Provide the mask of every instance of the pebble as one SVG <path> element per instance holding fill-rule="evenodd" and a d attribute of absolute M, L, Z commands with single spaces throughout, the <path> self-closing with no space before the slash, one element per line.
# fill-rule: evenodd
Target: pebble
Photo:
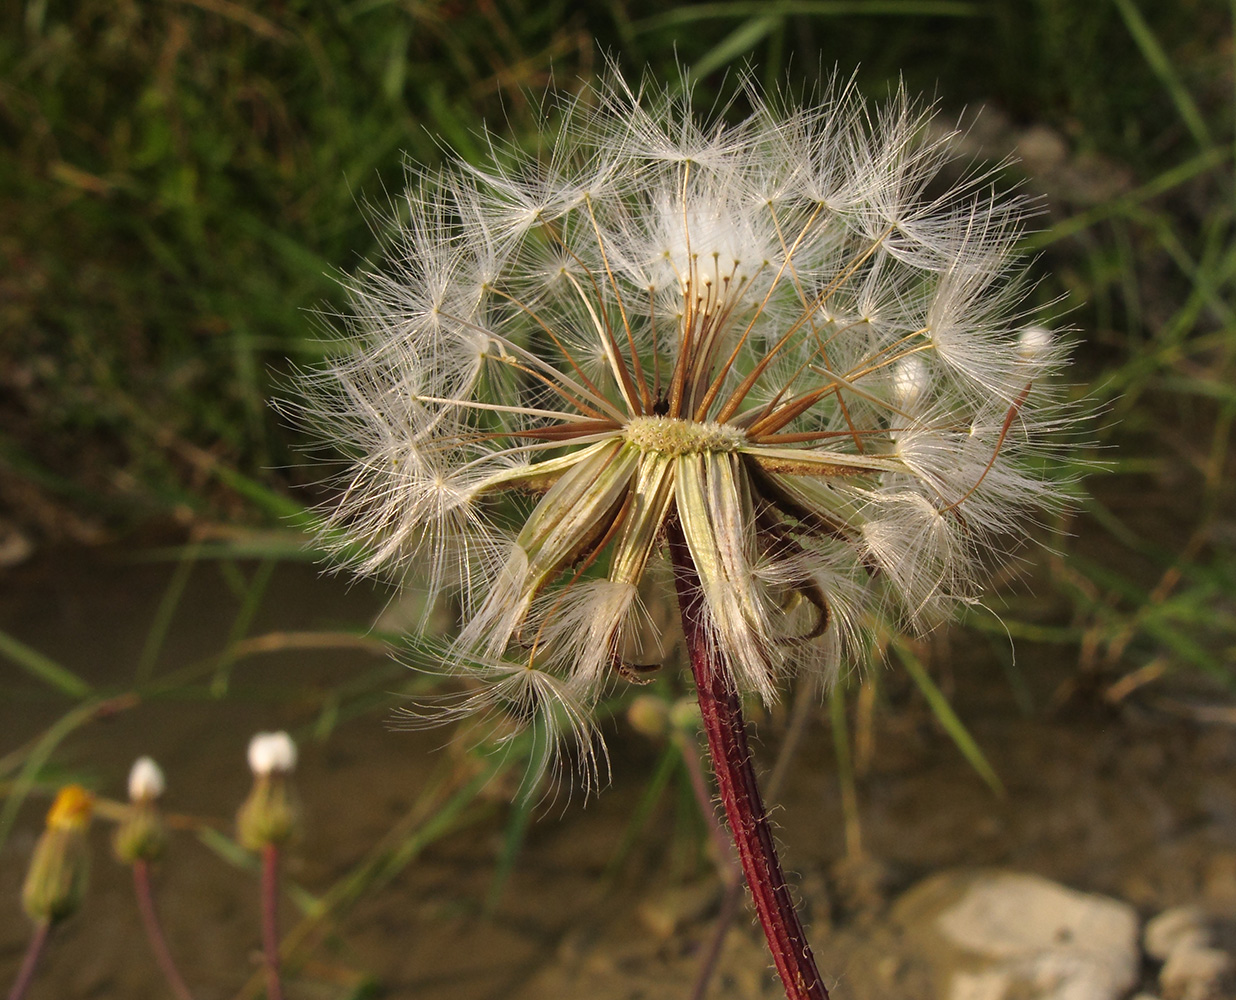
<path fill-rule="evenodd" d="M 1220 1000 L 1231 995 L 1232 977 L 1235 967 L 1232 958 L 1227 952 L 1211 947 L 1192 947 L 1187 945 L 1173 950 L 1167 959 L 1160 974 L 1160 990 L 1165 1000 Z"/>
<path fill-rule="evenodd" d="M 1143 946 L 1147 955 L 1158 961 L 1166 961 L 1173 952 L 1182 947 L 1207 948 L 1213 941 L 1204 913 L 1197 906 L 1182 906 L 1166 910 L 1147 922 L 1143 936 Z"/>
<path fill-rule="evenodd" d="M 951 1000 L 1113 1000 L 1123 999 L 1138 982 L 1140 963 L 1138 919 L 1132 906 L 1114 899 L 1076 891 L 1037 876 L 1014 872 L 961 870 L 936 875 L 908 891 L 894 906 L 894 917 L 904 924 L 907 940 L 919 940 L 918 948 L 936 969 L 938 995 Z"/>
<path fill-rule="evenodd" d="M 1144 950 L 1150 958 L 1163 963 L 1159 978 L 1161 996 L 1166 1000 L 1220 1000 L 1231 996 L 1232 989 L 1236 984 L 1236 962 L 1229 953 L 1216 947 L 1214 932 L 1203 909 L 1198 906 L 1180 906 L 1163 911 L 1147 923 L 1143 939 Z"/>

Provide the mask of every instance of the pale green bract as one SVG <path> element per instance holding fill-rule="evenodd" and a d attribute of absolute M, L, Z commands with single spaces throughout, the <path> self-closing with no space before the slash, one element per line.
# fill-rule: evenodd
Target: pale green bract
<path fill-rule="evenodd" d="M 458 697 L 459 712 L 506 705 L 562 734 L 591 739 L 590 709 L 611 680 L 661 656 L 647 626 L 650 601 L 669 601 L 662 528 L 677 517 L 702 585 L 715 647 L 737 690 L 769 700 L 795 671 L 830 677 L 873 612 L 920 626 L 975 598 L 980 566 L 1061 495 L 1041 461 L 1048 432 L 1069 421 L 1051 377 L 1066 359 L 1061 343 L 1040 327 L 1025 328 L 1023 266 L 1014 252 L 1027 206 L 994 193 L 990 175 L 974 173 L 948 184 L 951 138 L 901 93 L 874 112 L 847 86 L 833 86 L 804 105 L 741 89 L 753 112 L 735 124 L 697 113 L 688 97 L 647 85 L 636 93 L 616 74 L 566 105 L 534 155 L 495 148 L 490 164 L 413 172 L 384 262 L 351 280 L 346 352 L 310 377 L 302 417 L 352 457 L 323 537 L 364 552 L 353 564 L 362 573 L 390 573 L 460 597 L 463 625 L 442 666 L 478 681 Z"/>

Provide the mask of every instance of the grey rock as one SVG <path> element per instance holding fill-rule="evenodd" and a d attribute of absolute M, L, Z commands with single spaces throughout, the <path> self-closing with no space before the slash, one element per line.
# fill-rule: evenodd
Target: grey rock
<path fill-rule="evenodd" d="M 935 967 L 938 996 L 956 1000 L 1120 1000 L 1136 985 L 1139 972 L 1138 921 L 1134 908 L 1118 900 L 1078 892 L 1037 876 L 1005 871 L 953 871 L 934 876 L 910 890 L 894 905 L 894 916 L 904 927 L 906 936 Z"/>

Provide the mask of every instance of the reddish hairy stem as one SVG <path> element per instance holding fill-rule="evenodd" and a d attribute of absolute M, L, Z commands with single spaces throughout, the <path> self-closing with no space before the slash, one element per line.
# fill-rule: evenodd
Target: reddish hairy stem
<path fill-rule="evenodd" d="M 33 980 L 38 961 L 48 937 L 51 925 L 49 921 L 42 921 L 36 926 L 17 978 L 9 994 L 8 1000 L 21 1000 Z"/>
<path fill-rule="evenodd" d="M 279 951 L 280 941 L 278 926 L 278 905 L 279 901 L 278 882 L 279 850 L 277 844 L 267 843 L 262 849 L 262 927 L 267 983 L 267 1000 L 282 1000 L 282 990 L 279 965 L 280 957 Z"/>
<path fill-rule="evenodd" d="M 782 873 L 756 779 L 738 695 L 717 659 L 707 623 L 702 590 L 682 529 L 674 520 L 667 527 L 682 622 L 710 753 L 721 798 L 746 880 L 788 1000 L 828 1000 L 828 996 Z"/>
<path fill-rule="evenodd" d="M 181 1000 L 192 1000 L 192 996 L 178 970 L 168 947 L 159 922 L 152 892 L 148 862 L 140 858 L 132 863 L 135 891 L 144 927 L 152 950 L 158 964 L 174 994 Z"/>

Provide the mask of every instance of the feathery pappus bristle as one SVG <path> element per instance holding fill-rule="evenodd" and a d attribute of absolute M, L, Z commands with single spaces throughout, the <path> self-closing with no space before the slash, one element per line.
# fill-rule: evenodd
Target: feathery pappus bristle
<path fill-rule="evenodd" d="M 641 647 L 650 568 L 664 560 L 664 525 L 680 524 L 704 595 L 709 631 L 734 688 L 770 700 L 794 673 L 831 678 L 872 614 L 895 615 L 907 627 L 926 627 L 977 596 L 981 571 L 1015 542 L 1036 512 L 1061 503 L 1065 491 L 1044 463 L 1071 417 L 1056 378 L 1067 357 L 1061 340 L 1026 314 L 1025 262 L 1015 249 L 1031 206 L 994 190 L 993 175 L 976 171 L 944 184 L 952 140 L 901 90 L 875 111 L 843 81 L 802 102 L 741 83 L 751 113 L 736 122 L 695 109 L 690 90 L 628 85 L 613 66 L 603 82 L 562 106 L 533 156 L 491 140 L 492 163 L 413 171 L 383 262 L 349 279 L 344 352 L 307 378 L 298 417 L 350 457 L 322 536 L 361 573 L 384 573 L 461 599 L 463 630 L 443 654 L 445 672 L 466 674 L 472 686 L 448 715 L 506 704 L 590 742 L 596 734 L 586 717 L 607 685 L 661 654 Z M 519 516 L 502 500 L 519 497 Z"/>

